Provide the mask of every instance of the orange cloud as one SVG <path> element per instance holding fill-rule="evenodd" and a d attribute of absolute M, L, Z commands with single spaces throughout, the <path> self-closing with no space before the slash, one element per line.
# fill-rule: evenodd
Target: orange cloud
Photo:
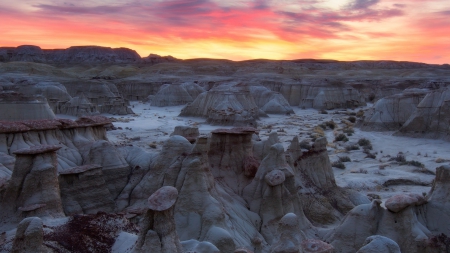
<path fill-rule="evenodd" d="M 0 16 L 3 24 L 0 28 L 0 46 L 16 46 L 24 44 L 33 44 L 46 48 L 64 48 L 75 45 L 95 45 L 115 47 L 128 47 L 134 49 L 143 56 L 153 53 L 164 55 L 169 54 L 179 58 L 207 57 L 240 60 L 256 58 L 284 59 L 303 58 L 331 58 L 342 60 L 380 59 L 418 61 L 432 63 L 450 63 L 449 33 L 450 29 L 450 4 L 445 0 L 411 1 L 401 0 L 350 0 L 341 6 L 328 5 L 322 1 L 307 0 L 283 1 L 284 5 L 270 0 L 227 2 L 212 0 L 189 0 L 147 1 L 143 3 L 133 0 L 119 4 L 106 4 L 100 5 L 87 1 L 83 2 L 68 0 L 62 5 L 54 5 L 52 1 L 42 0 L 40 4 L 29 4 L 26 0 L 19 5 L 0 3 Z"/>

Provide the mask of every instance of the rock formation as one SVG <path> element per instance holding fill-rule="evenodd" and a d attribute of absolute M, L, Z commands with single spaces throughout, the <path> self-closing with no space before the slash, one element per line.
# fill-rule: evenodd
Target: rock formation
<path fill-rule="evenodd" d="M 399 134 L 402 134 L 424 137 L 438 138 L 450 140 L 450 129 L 449 125 L 450 119 L 450 88 L 441 88 L 441 89 L 433 91 L 426 95 L 424 99 L 418 104 L 416 109 L 404 124 L 399 131 Z"/>
<path fill-rule="evenodd" d="M 251 86 L 250 91 L 257 105 L 260 109 L 266 113 L 275 114 L 286 114 L 288 115 L 294 113 L 291 107 L 284 97 L 279 93 L 272 91 L 265 87 L 261 86 Z"/>
<path fill-rule="evenodd" d="M 257 106 L 250 92 L 244 87 L 239 86 L 239 84 L 217 86 L 207 92 L 201 94 L 191 103 L 181 110 L 180 116 L 186 116 L 203 117 L 207 118 L 207 122 L 214 125 L 250 126 L 255 127 L 257 126 L 256 120 L 261 116 L 266 116 Z"/>
<path fill-rule="evenodd" d="M 218 183 L 231 190 L 236 194 L 242 195 L 242 192 L 245 186 L 249 184 L 257 172 L 260 163 L 254 158 L 252 148 L 252 137 L 256 130 L 253 128 L 234 128 L 232 129 L 217 129 L 212 132 L 209 144 L 208 156 L 212 174 Z"/>
<path fill-rule="evenodd" d="M 183 253 L 182 247 L 177 234 L 174 216 L 174 210 L 173 205 L 174 205 L 178 195 L 177 189 L 171 186 L 164 186 L 152 194 L 148 199 L 148 207 L 149 209 L 145 215 L 143 223 L 141 227 L 139 238 L 135 247 L 134 252 L 144 252 L 167 253 Z"/>
<path fill-rule="evenodd" d="M 113 197 L 106 184 L 104 174 L 103 176 L 102 167 L 97 165 L 84 165 L 59 171 L 59 183 L 63 207 L 66 215 L 85 213 L 86 214 L 94 214 L 100 211 L 107 212 L 113 212 L 115 209 L 115 205 Z"/>
<path fill-rule="evenodd" d="M 198 127 L 180 126 L 176 126 L 174 130 L 171 134 L 171 136 L 175 135 L 179 135 L 182 136 L 192 143 L 195 142 L 195 141 L 200 134 L 199 133 Z"/>
<path fill-rule="evenodd" d="M 0 215 L 1 219 L 7 219 L 11 222 L 13 222 L 21 217 L 29 217 L 33 216 L 44 217 L 53 217 L 55 218 L 64 216 L 59 188 L 57 172 L 56 151 L 61 148 L 58 146 L 45 145 L 41 146 L 36 146 L 15 151 L 16 159 L 15 165 L 10 179 L 6 186 L 0 201 L 2 208 Z"/>
<path fill-rule="evenodd" d="M 316 223 L 323 224 L 331 223 L 339 219 L 356 205 L 369 202 L 367 198 L 349 190 L 345 190 L 337 186 L 326 149 L 327 141 L 323 136 L 315 141 L 311 149 L 304 153 L 296 152 L 292 152 L 298 144 L 295 138 L 291 144 L 291 153 L 290 158 L 293 162 L 293 168 L 296 179 L 300 187 L 299 193 L 301 197 L 301 201 L 305 207 L 304 211 L 309 220 Z M 330 203 L 337 203 L 333 205 Z"/>
<path fill-rule="evenodd" d="M 33 120 L 46 119 L 54 119 L 55 115 L 49 106 L 45 98 L 39 97 L 25 97 L 17 93 L 0 93 L 0 109 L 2 112 L 0 115 L 0 120 L 3 121 Z"/>
<path fill-rule="evenodd" d="M 177 84 L 164 84 L 154 96 L 152 96 L 150 106 L 156 106 L 160 107 L 167 106 L 184 105 L 194 101 L 198 95 L 206 91 L 195 83 L 184 83 L 179 85 Z"/>
<path fill-rule="evenodd" d="M 373 107 L 369 111 L 364 114 L 365 118 L 361 128 L 365 130 L 387 131 L 398 130 L 410 117 L 415 111 L 417 106 L 428 92 L 428 90 L 418 89 L 410 89 L 405 91 L 402 93 L 393 95 L 382 98 L 375 103 Z"/>
<path fill-rule="evenodd" d="M 30 217 L 24 219 L 19 223 L 12 247 L 11 253 L 41 253 L 48 252 L 48 250 L 43 244 L 44 231 L 43 227 L 43 223 L 41 219 L 37 217 Z"/>
<path fill-rule="evenodd" d="M 364 243 L 364 246 L 357 251 L 357 253 L 374 253 L 378 252 L 395 253 L 399 253 L 401 252 L 399 247 L 396 242 L 386 237 L 377 235 L 375 235 L 367 238 Z"/>

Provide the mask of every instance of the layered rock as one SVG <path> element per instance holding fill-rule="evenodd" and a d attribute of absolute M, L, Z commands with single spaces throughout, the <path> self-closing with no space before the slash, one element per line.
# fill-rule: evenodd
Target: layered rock
<path fill-rule="evenodd" d="M 336 184 L 330 161 L 326 149 L 327 141 L 325 137 L 321 137 L 315 141 L 311 149 L 303 153 L 299 152 L 295 146 L 299 146 L 295 139 L 291 142 L 290 155 L 290 159 L 293 164 L 293 169 L 300 186 L 299 193 L 301 197 L 301 201 L 305 207 L 304 211 L 309 220 L 316 223 L 323 224 L 331 223 L 337 221 L 357 204 L 361 204 L 361 202 L 369 202 L 367 198 L 362 197 L 357 193 L 340 188 Z"/>
<path fill-rule="evenodd" d="M 154 96 L 152 96 L 150 104 L 152 106 L 156 106 L 160 107 L 167 106 L 184 105 L 194 101 L 198 95 L 206 91 L 195 83 L 184 83 L 182 84 L 164 84 Z"/>
<path fill-rule="evenodd" d="M 288 115 L 294 113 L 291 107 L 284 97 L 279 93 L 272 91 L 267 88 L 263 86 L 251 86 L 250 91 L 257 105 L 260 109 L 266 113 L 273 114 L 286 114 Z"/>
<path fill-rule="evenodd" d="M 438 138 L 450 140 L 450 129 L 449 125 L 450 119 L 450 88 L 441 88 L 441 89 L 433 91 L 426 95 L 424 99 L 417 105 L 417 108 L 414 112 L 403 125 L 399 131 L 399 134 L 433 138 Z"/>
<path fill-rule="evenodd" d="M 230 191 L 228 187 L 222 187 L 220 183 L 216 183 L 210 169 L 207 152 L 205 152 L 207 143 L 200 139 L 196 143 L 192 153 L 183 160 L 181 169 L 175 186 L 179 189 L 179 197 L 175 209 L 175 217 L 177 225 L 177 229 L 181 240 L 185 240 L 194 239 L 200 241 L 208 241 L 214 244 L 221 252 L 232 253 L 239 247 L 246 247 L 254 249 L 257 252 L 265 252 L 267 249 L 267 243 L 258 231 L 260 220 L 258 215 L 248 210 L 243 199 L 237 195 Z"/>
<path fill-rule="evenodd" d="M 244 188 L 243 196 L 249 205 L 251 211 L 258 213 L 262 220 L 261 232 L 265 239 L 270 243 L 276 238 L 277 232 L 276 224 L 286 213 L 293 213 L 297 215 L 301 225 L 299 229 L 307 230 L 312 228 L 310 223 L 305 217 L 300 199 L 297 190 L 298 185 L 295 178 L 294 172 L 285 159 L 284 150 L 282 144 L 276 144 L 271 147 L 268 155 L 264 159 L 258 169 L 254 178 L 250 184 Z"/>
<path fill-rule="evenodd" d="M 380 200 L 375 200 L 370 204 L 365 204 L 357 206 L 346 215 L 339 226 L 332 230 L 325 236 L 327 241 L 342 252 L 354 252 L 368 244 L 367 238 L 373 235 L 380 235 L 389 238 L 397 243 L 402 252 L 423 252 L 424 248 L 432 249 L 433 245 L 428 241 L 431 236 L 430 231 L 419 221 L 415 210 L 416 206 L 424 202 L 412 202 L 407 199 L 411 196 L 396 196 L 387 200 L 386 204 L 392 208 L 392 203 L 396 202 L 404 208 L 400 210 L 395 207 L 395 212 L 380 207 Z M 377 244 L 389 249 L 396 247 Z M 375 245 L 365 248 L 368 250 Z"/>
<path fill-rule="evenodd" d="M 0 93 L 0 109 L 2 112 L 0 115 L 0 121 L 8 121 L 29 120 L 52 119 L 56 118 L 53 111 L 52 111 L 45 98 L 39 97 L 26 97 L 20 94 L 16 93 Z"/>
<path fill-rule="evenodd" d="M 58 172 L 63 175 L 67 172 L 73 175 L 61 177 L 68 177 L 70 182 L 76 184 L 64 189 L 70 192 L 76 191 L 78 195 L 70 196 L 76 199 L 68 198 L 67 211 L 71 213 L 88 212 L 94 212 L 94 210 L 109 211 L 114 210 L 114 204 L 110 201 L 116 199 L 124 189 L 127 184 L 131 169 L 125 160 L 118 152 L 112 144 L 107 141 L 105 128 L 110 122 L 107 118 L 99 116 L 82 117 L 76 121 L 59 119 L 55 120 L 22 121 L 10 122 L 2 122 L 0 130 L 0 152 L 11 155 L 18 150 L 44 144 L 57 145 L 61 147 L 57 152 L 57 161 Z M 91 195 L 87 192 L 80 193 L 74 189 L 90 188 L 97 185 L 96 192 L 101 196 Z M 87 167 L 77 168 L 78 166 L 96 164 L 102 167 L 92 171 Z M 103 198 L 97 203 L 91 203 L 87 200 L 80 199 L 89 196 L 93 198 Z"/>
<path fill-rule="evenodd" d="M 249 90 L 244 86 L 239 86 L 239 84 L 229 84 L 215 87 L 207 92 L 201 94 L 191 103 L 182 109 L 180 116 L 206 117 L 208 123 L 215 125 L 249 126 L 254 127 L 257 125 L 256 120 L 265 115 L 257 106 Z"/>
<path fill-rule="evenodd" d="M 253 157 L 252 142 L 252 136 L 257 130 L 253 128 L 234 128 L 232 129 L 217 129 L 211 132 L 211 136 L 209 143 L 208 157 L 211 170 L 216 182 L 231 190 L 236 194 L 241 195 L 243 190 L 251 181 L 257 172 L 260 163 Z"/>
<path fill-rule="evenodd" d="M 84 81 L 68 82 L 64 83 L 70 95 L 74 97 L 86 98 L 88 101 L 77 101 L 82 102 L 87 105 L 85 105 L 86 109 L 91 108 L 87 102 L 97 106 L 98 112 L 103 113 L 115 114 L 122 115 L 131 114 L 133 113 L 132 109 L 128 107 L 128 101 L 123 98 L 114 84 L 106 81 L 93 80 L 91 81 Z M 70 106 L 73 104 L 70 103 L 66 106 Z M 64 107 L 60 110 L 64 111 Z M 76 101 L 72 101 L 75 103 Z"/>
<path fill-rule="evenodd" d="M 59 183 L 64 211 L 66 215 L 85 213 L 86 214 L 94 214 L 100 211 L 107 212 L 113 212 L 115 209 L 115 204 L 111 192 L 108 190 L 102 170 L 102 167 L 98 165 L 85 165 L 67 169 L 59 172 Z"/>
<path fill-rule="evenodd" d="M 401 93 L 385 97 L 377 101 L 374 105 L 364 116 L 364 121 L 361 127 L 364 130 L 389 131 L 397 130 L 406 122 L 415 111 L 417 106 L 429 91 L 422 89 L 409 89 Z"/>
<path fill-rule="evenodd" d="M 448 234 L 447 229 L 450 225 L 450 214 L 448 211 L 450 207 L 449 195 L 450 193 L 450 165 L 444 165 L 436 168 L 436 177 L 433 183 L 432 187 L 430 191 L 427 195 L 427 199 L 428 203 L 424 205 L 420 209 L 419 216 L 419 220 L 435 235 L 444 234 Z"/>
<path fill-rule="evenodd" d="M 192 143 L 195 142 L 195 141 L 200 134 L 199 133 L 198 127 L 182 126 L 176 126 L 174 130 L 171 134 L 171 136 L 175 135 L 179 135 L 182 136 Z"/>

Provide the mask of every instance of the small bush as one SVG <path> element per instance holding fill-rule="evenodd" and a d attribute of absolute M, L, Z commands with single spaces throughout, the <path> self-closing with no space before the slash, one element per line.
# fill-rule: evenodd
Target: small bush
<path fill-rule="evenodd" d="M 372 153 L 368 152 L 367 154 L 366 152 L 366 157 L 364 158 L 367 158 L 376 159 L 376 155 Z"/>
<path fill-rule="evenodd" d="M 329 121 L 325 122 L 325 125 L 331 129 L 335 129 L 336 125 L 337 124 L 333 121 Z"/>
<path fill-rule="evenodd" d="M 371 144 L 370 140 L 363 138 L 362 138 L 358 140 L 358 145 L 362 146 L 366 146 L 371 145 Z"/>
<path fill-rule="evenodd" d="M 423 163 L 419 162 L 420 161 L 410 160 L 412 161 L 407 161 L 402 163 L 401 165 L 409 165 L 421 168 L 424 168 L 425 167 Z"/>
<path fill-rule="evenodd" d="M 328 129 L 327 128 L 327 126 L 326 125 L 322 123 L 323 124 L 319 124 L 320 127 L 324 130 Z"/>
<path fill-rule="evenodd" d="M 319 126 L 315 126 L 313 130 L 313 132 L 317 134 L 321 137 L 325 135 L 324 129 L 323 128 Z"/>
<path fill-rule="evenodd" d="M 346 168 L 343 162 L 339 161 L 336 161 L 331 164 L 333 168 L 334 167 L 341 169 L 345 169 Z"/>
<path fill-rule="evenodd" d="M 395 161 L 402 163 L 406 163 L 406 159 L 404 155 L 402 154 L 397 154 L 396 159 L 395 157 Z"/>
<path fill-rule="evenodd" d="M 336 142 L 337 141 L 342 141 L 347 142 L 348 140 L 347 136 L 344 134 L 340 134 L 336 136 L 334 141 Z"/>
<path fill-rule="evenodd" d="M 354 129 L 352 128 L 347 128 L 342 131 L 345 133 L 354 133 Z"/>
<path fill-rule="evenodd" d="M 367 152 L 368 152 L 373 149 L 372 145 L 371 144 L 369 145 L 363 146 L 363 150 Z"/>
<path fill-rule="evenodd" d="M 329 113 L 325 110 L 323 108 L 320 112 L 320 114 L 327 114 Z"/>
<path fill-rule="evenodd" d="M 338 157 L 340 162 L 351 162 L 351 159 L 347 156 L 341 156 L 343 157 Z"/>
<path fill-rule="evenodd" d="M 364 111 L 363 110 L 359 110 L 356 114 L 357 117 L 361 117 L 364 116 Z"/>
<path fill-rule="evenodd" d="M 359 150 L 359 146 L 357 145 L 350 145 L 345 147 L 346 151 Z"/>
<path fill-rule="evenodd" d="M 348 116 L 348 119 L 350 122 L 355 123 L 356 122 L 356 118 L 354 116 L 350 116 L 349 118 Z"/>

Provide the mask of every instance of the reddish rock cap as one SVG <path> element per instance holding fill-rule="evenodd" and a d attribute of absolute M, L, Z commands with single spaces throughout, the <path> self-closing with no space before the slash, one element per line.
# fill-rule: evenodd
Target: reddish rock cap
<path fill-rule="evenodd" d="M 418 194 L 410 193 L 409 194 L 405 194 L 397 195 L 394 196 L 389 198 L 385 203 L 386 208 L 391 211 L 394 212 L 398 212 L 412 205 L 421 205 L 426 203 L 426 201 L 424 197 Z"/>
<path fill-rule="evenodd" d="M 54 145 L 41 145 L 37 146 L 32 146 L 28 148 L 25 148 L 14 151 L 13 154 L 20 155 L 34 155 L 52 152 L 54 152 L 60 149 L 61 147 L 62 146 Z"/>
<path fill-rule="evenodd" d="M 322 241 L 314 239 L 307 239 L 302 241 L 301 246 L 303 250 L 302 252 L 309 253 L 330 253 L 334 252 L 334 247 L 331 245 Z"/>
<path fill-rule="evenodd" d="M 266 174 L 265 179 L 266 183 L 271 186 L 274 186 L 282 184 L 285 180 L 285 175 L 282 171 L 278 170 L 274 170 Z"/>
<path fill-rule="evenodd" d="M 159 189 L 151 195 L 148 199 L 148 208 L 155 211 L 163 211 L 168 209 L 173 206 L 176 201 L 178 194 L 178 192 L 176 188 L 171 186 L 164 186 Z"/>

